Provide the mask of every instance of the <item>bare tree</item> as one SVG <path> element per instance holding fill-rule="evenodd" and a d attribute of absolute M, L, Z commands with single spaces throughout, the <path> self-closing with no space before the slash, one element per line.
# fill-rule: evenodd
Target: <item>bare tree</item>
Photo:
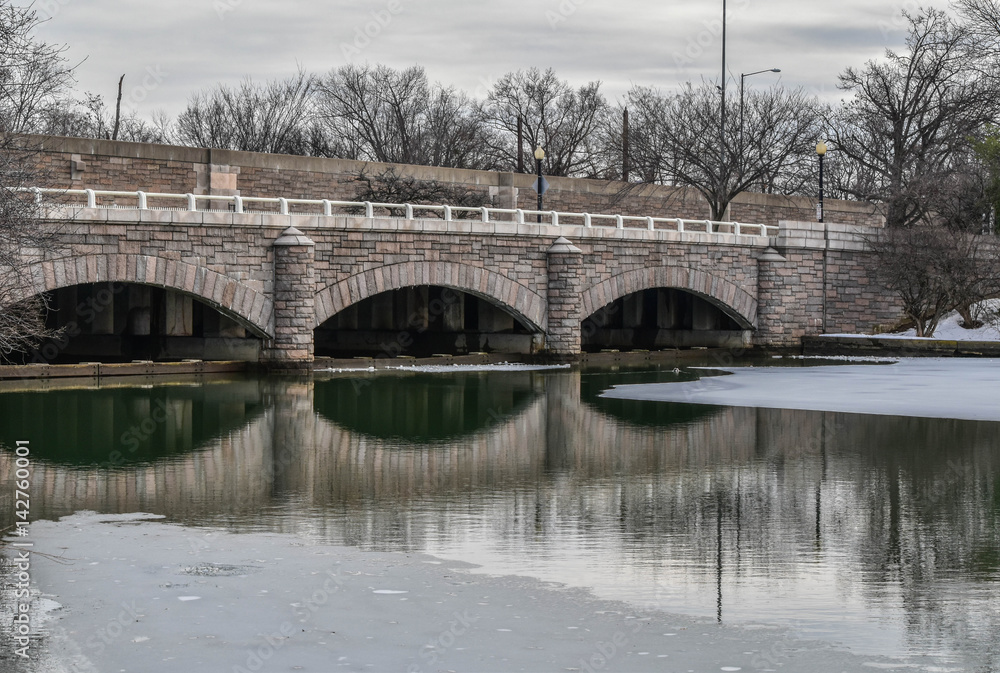
<path fill-rule="evenodd" d="M 72 73 L 65 63 L 61 48 L 38 42 L 32 34 L 39 21 L 34 11 L 0 0 L 0 358 L 16 352 L 25 352 L 49 334 L 44 325 L 44 297 L 32 295 L 29 268 L 51 241 L 38 225 L 38 204 L 22 189 L 39 186 L 33 151 L 18 134 L 33 130 L 46 110 L 60 98 L 71 81 Z"/>
<path fill-rule="evenodd" d="M 496 163 L 489 150 L 488 131 L 474 102 L 464 93 L 454 88 L 430 84 L 422 66 L 396 70 L 386 65 L 344 65 L 323 78 L 318 92 L 319 110 L 330 146 L 342 157 L 383 162 L 485 169 L 492 169 Z"/>
<path fill-rule="evenodd" d="M 971 138 L 996 116 L 998 109 L 998 89 L 972 65 L 977 58 L 968 51 L 968 30 L 945 14 L 932 8 L 915 15 L 904 14 L 910 25 L 906 54 L 887 51 L 884 60 L 868 62 L 862 70 L 848 68 L 840 77 L 842 89 L 854 96 L 829 118 L 834 148 L 843 161 L 853 165 L 846 175 L 849 181 L 835 173 L 835 188 L 858 199 L 883 203 L 888 227 L 909 227 L 937 210 L 936 187 L 962 169 L 963 159 L 970 154 Z"/>
<path fill-rule="evenodd" d="M 544 169 L 547 174 L 566 176 L 594 174 L 593 156 L 590 147 L 603 115 L 608 111 L 607 103 L 600 91 L 600 82 L 590 82 L 575 90 L 565 81 L 558 78 L 552 69 L 541 71 L 536 68 L 507 73 L 495 83 L 482 107 L 486 122 L 494 132 L 491 138 L 494 150 L 506 170 L 513 170 L 517 165 L 517 127 L 519 118 L 523 120 L 523 129 L 529 152 L 539 145 L 546 151 Z"/>
<path fill-rule="evenodd" d="M 355 177 L 358 187 L 355 200 L 382 203 L 447 205 L 478 208 L 489 204 L 490 198 L 488 193 L 476 190 L 460 185 L 432 180 L 422 180 L 410 175 L 402 175 L 394 168 L 390 168 L 376 175 L 371 175 L 363 170 Z M 469 211 L 459 211 L 454 214 L 461 218 L 475 217 L 476 213 Z M 402 209 L 390 209 L 393 216 L 403 216 Z"/>
<path fill-rule="evenodd" d="M 7 133 L 31 132 L 47 110 L 57 103 L 73 81 L 73 74 L 63 55 L 65 47 L 52 45 L 36 40 L 32 32 L 41 22 L 33 8 L 15 6 L 8 0 L 0 0 L 0 131 Z"/>
<path fill-rule="evenodd" d="M 35 131 L 50 135 L 121 140 L 133 142 L 160 143 L 169 142 L 173 139 L 171 122 L 162 112 L 156 113 L 150 122 L 142 118 L 134 111 L 129 111 L 123 116 L 116 117 L 108 109 L 102 97 L 88 92 L 79 100 L 63 99 L 61 103 L 48 108 L 42 115 L 35 126 Z M 118 126 L 117 138 L 114 129 L 116 122 Z"/>
<path fill-rule="evenodd" d="M 623 119 L 625 110 L 629 110 L 629 161 L 631 174 L 644 183 L 671 184 L 674 177 L 667 172 L 668 159 L 671 149 L 663 126 L 666 122 L 669 99 L 653 88 L 636 86 L 627 93 L 622 101 L 600 119 L 594 156 L 595 177 L 616 180 L 622 178 L 623 158 Z"/>
<path fill-rule="evenodd" d="M 965 21 L 965 26 L 973 40 L 982 41 L 986 43 L 980 46 L 988 47 L 990 42 L 995 46 L 1000 40 L 1000 4 L 995 0 L 953 0 L 953 6 L 961 19 Z"/>
<path fill-rule="evenodd" d="M 444 88 L 437 84 L 431 91 L 424 121 L 423 148 L 423 163 L 428 165 L 487 170 L 496 170 L 499 166 L 498 156 L 490 149 L 496 144 L 491 131 L 485 123 L 478 105 L 464 93 L 452 87 Z"/>
<path fill-rule="evenodd" d="M 946 312 L 957 308 L 967 327 L 974 327 L 976 321 L 972 313 L 973 305 L 1000 292 L 1000 260 L 994 238 L 951 229 L 938 225 L 925 224 L 921 226 L 886 228 L 866 240 L 872 254 L 871 269 L 882 282 L 900 298 L 906 315 L 914 325 L 919 337 L 931 336 Z"/>
<path fill-rule="evenodd" d="M 44 324 L 46 297 L 34 293 L 31 288 L 29 269 L 43 251 L 52 246 L 52 240 L 38 225 L 39 208 L 30 194 L 20 190 L 37 186 L 37 177 L 32 160 L 35 153 L 20 145 L 16 136 L 0 132 L 0 359 L 5 359 L 15 352 L 27 352 L 44 338 L 53 335 Z"/>
<path fill-rule="evenodd" d="M 310 154 L 310 126 L 314 119 L 313 103 L 314 77 L 300 70 L 297 74 L 283 80 L 275 80 L 260 84 L 247 77 L 236 87 L 220 85 L 214 89 L 195 94 L 177 120 L 177 136 L 181 143 L 195 146 L 246 151 L 292 154 Z"/>
<path fill-rule="evenodd" d="M 676 94 L 662 97 L 655 108 L 659 113 L 650 127 L 657 138 L 654 142 L 656 160 L 660 162 L 659 175 L 672 184 L 691 186 L 699 191 L 709 203 L 712 218 L 717 220 L 724 217 L 730 203 L 739 193 L 753 189 L 770 192 L 796 193 L 811 176 L 812 165 L 808 160 L 821 128 L 821 116 L 818 103 L 800 90 L 787 90 L 780 86 L 747 95 L 742 129 L 735 124 L 727 126 L 724 153 L 719 126 L 721 98 L 714 83 L 704 82 L 699 86 L 689 85 Z M 634 98 L 642 100 L 652 95 L 648 92 L 638 92 Z"/>

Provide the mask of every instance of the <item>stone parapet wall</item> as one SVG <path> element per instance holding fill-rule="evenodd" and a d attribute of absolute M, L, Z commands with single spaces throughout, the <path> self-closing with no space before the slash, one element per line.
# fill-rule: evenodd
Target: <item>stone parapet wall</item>
<path fill-rule="evenodd" d="M 740 222 L 757 223 L 776 226 L 782 221 L 806 221 L 816 223 L 816 208 L 818 200 L 811 197 L 750 193 L 743 192 L 731 202 L 727 219 Z M 824 199 L 824 219 L 826 223 L 838 223 L 846 225 L 873 227 L 880 227 L 884 225 L 884 217 L 876 205 L 866 203 L 838 200 Z"/>
<path fill-rule="evenodd" d="M 825 333 L 874 333 L 898 324 L 903 318 L 902 304 L 896 293 L 884 287 L 874 276 L 866 253 L 830 249 L 827 254 L 826 269 Z"/>
<path fill-rule="evenodd" d="M 40 149 L 37 160 L 44 173 L 46 186 L 62 188 L 233 195 L 341 200 L 356 200 L 360 185 L 356 180 L 358 174 L 377 175 L 392 168 L 402 175 L 454 185 L 482 193 L 496 207 L 536 208 L 536 193 L 531 189 L 535 175 L 258 153 L 88 139 L 26 135 L 26 144 Z M 709 205 L 694 188 L 546 176 L 550 187 L 544 198 L 543 208 L 549 210 L 695 219 L 710 218 Z M 815 220 L 815 199 L 804 197 L 743 193 L 732 202 L 726 220 L 774 225 L 783 220 Z M 881 226 L 884 219 L 871 204 L 826 199 L 825 204 L 826 221 L 854 225 Z"/>
<path fill-rule="evenodd" d="M 865 249 L 864 237 L 875 232 L 873 228 L 857 228 L 849 225 L 782 221 L 778 236 L 772 239 L 774 247 L 758 259 L 760 305 L 755 342 L 761 345 L 780 346 L 798 345 L 803 337 L 829 333 L 871 333 L 886 325 L 896 324 L 902 318 L 902 306 L 895 294 L 879 282 L 872 267 L 870 255 Z"/>

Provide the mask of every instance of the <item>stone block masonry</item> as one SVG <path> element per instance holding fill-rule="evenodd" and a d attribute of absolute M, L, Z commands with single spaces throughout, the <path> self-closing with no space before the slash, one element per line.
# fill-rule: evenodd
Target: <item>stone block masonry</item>
<path fill-rule="evenodd" d="M 273 244 L 275 277 L 274 282 L 274 337 L 270 350 L 270 359 L 272 366 L 278 369 L 295 369 L 309 366 L 314 356 L 313 324 L 315 312 L 315 243 L 294 227 L 288 227 Z"/>
<path fill-rule="evenodd" d="M 142 190 L 152 192 L 208 194 L 344 200 L 356 200 L 359 186 L 355 179 L 362 171 L 371 176 L 392 168 L 402 175 L 458 186 L 481 193 L 497 207 L 535 209 L 534 175 L 472 170 L 218 150 L 115 141 L 25 135 L 27 145 L 40 148 L 38 160 L 48 186 L 72 189 Z M 711 216 L 708 204 L 695 189 L 671 186 L 547 176 L 550 187 L 544 198 L 544 208 L 566 212 L 582 212 L 681 218 L 703 220 Z M 743 193 L 734 200 L 725 220 L 773 225 L 783 220 L 800 221 L 815 219 L 815 200 L 807 197 Z M 862 226 L 880 226 L 885 220 L 873 205 L 829 199 L 825 201 L 826 220 Z"/>
<path fill-rule="evenodd" d="M 580 297 L 584 282 L 582 270 L 582 251 L 564 237 L 559 237 L 547 251 L 548 259 L 548 330 L 546 344 L 549 351 L 557 356 L 571 356 L 579 353 L 581 346 L 581 322 L 586 316 L 581 315 Z"/>
<path fill-rule="evenodd" d="M 899 305 L 871 276 L 863 243 L 850 225 L 782 222 L 775 238 L 658 230 L 438 220 L 194 211 L 55 207 L 49 215 L 61 245 L 32 269 L 32 292 L 44 292 L 80 284 L 123 282 L 157 286 L 202 300 L 264 339 L 264 356 L 275 366 L 286 370 L 309 365 L 314 355 L 313 329 L 340 312 L 382 292 L 424 285 L 452 288 L 480 297 L 517 318 L 554 357 L 571 357 L 580 351 L 582 322 L 621 298 L 649 289 L 672 288 L 692 293 L 721 309 L 760 346 L 795 346 L 804 335 L 869 329 L 899 318 Z"/>
<path fill-rule="evenodd" d="M 151 210 L 135 211 L 135 197 L 109 197 L 122 208 L 58 208 L 50 215 L 59 232 L 61 248 L 33 268 L 33 291 L 42 292 L 78 284 L 117 281 L 161 286 L 199 299 L 232 317 L 264 340 L 266 357 L 283 369 L 312 361 L 314 328 L 346 308 L 386 291 L 422 285 L 449 287 L 472 294 L 515 316 L 556 357 L 579 353 L 581 322 L 624 296 L 655 288 L 673 288 L 691 293 L 722 309 L 758 345 L 796 346 L 804 335 L 868 330 L 900 318 L 899 304 L 872 277 L 863 243 L 864 225 L 879 225 L 878 215 L 862 204 L 827 202 L 827 216 L 841 218 L 838 223 L 816 224 L 810 199 L 741 194 L 730 207 L 732 219 L 779 225 L 779 234 L 771 238 L 595 226 L 590 229 L 565 220 L 561 226 L 491 222 L 304 214 L 250 213 L 168 210 L 150 197 Z M 156 192 L 354 200 L 358 172 L 378 173 L 389 165 L 104 141 L 30 136 L 28 140 L 42 147 L 37 159 L 52 186 Z M 552 177 L 545 204 L 552 209 L 705 219 L 708 207 L 690 189 Z M 530 175 L 397 165 L 399 172 L 481 191 L 506 205 L 534 206 Z"/>

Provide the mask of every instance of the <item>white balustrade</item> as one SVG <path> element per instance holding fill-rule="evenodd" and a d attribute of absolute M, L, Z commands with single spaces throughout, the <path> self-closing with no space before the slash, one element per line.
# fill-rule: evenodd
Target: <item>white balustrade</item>
<path fill-rule="evenodd" d="M 157 203 L 157 209 L 167 209 L 163 202 L 182 201 L 187 211 L 198 211 L 198 201 L 231 203 L 233 213 L 252 212 L 290 214 L 292 205 L 302 206 L 301 213 L 319 212 L 326 217 L 334 217 L 363 211 L 366 218 L 375 218 L 375 210 L 388 212 L 385 217 L 402 217 L 408 220 L 416 219 L 421 214 L 433 213 L 445 221 L 452 221 L 456 218 L 473 217 L 485 223 L 503 221 L 513 215 L 516 224 L 526 224 L 526 214 L 544 216 L 552 226 L 568 226 L 565 221 L 580 222 L 585 229 L 599 226 L 650 231 L 671 230 L 681 233 L 704 230 L 705 234 L 728 233 L 738 237 L 764 237 L 777 235 L 778 227 L 771 225 L 643 216 L 545 211 L 530 211 L 479 206 L 462 206 L 338 201 L 326 199 L 296 199 L 265 197 L 155 193 L 139 191 L 131 192 L 92 189 L 68 190 L 32 187 L 19 189 L 32 194 L 36 202 L 42 202 L 45 196 L 61 197 L 60 204 L 65 202 L 66 197 L 82 197 L 88 208 L 134 208 L 138 210 L 151 210 L 150 201 Z M 107 202 L 119 199 L 127 200 L 125 204 Z M 256 205 L 260 210 L 246 210 Z M 105 204 L 98 207 L 99 200 Z"/>

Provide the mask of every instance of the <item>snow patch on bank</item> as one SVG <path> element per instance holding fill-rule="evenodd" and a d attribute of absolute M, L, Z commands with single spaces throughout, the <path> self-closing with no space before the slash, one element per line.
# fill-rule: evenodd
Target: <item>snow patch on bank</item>
<path fill-rule="evenodd" d="M 1000 421 L 1000 406 L 996 401 L 996 393 L 1000 388 L 1000 359 L 911 358 L 885 365 L 837 365 L 795 368 L 779 367 L 714 367 L 730 375 L 704 378 L 691 382 L 620 385 L 604 393 L 602 397 L 700 404 L 790 409 L 973 420 Z"/>
<path fill-rule="evenodd" d="M 916 329 L 910 329 L 903 332 L 884 334 L 825 334 L 820 336 L 829 337 L 873 337 L 889 339 L 909 339 L 953 341 L 1000 341 L 1000 331 L 995 326 L 987 324 L 979 328 L 967 329 L 962 326 L 962 319 L 956 311 L 952 311 L 941 319 L 932 337 L 916 337 Z M 987 312 L 996 313 L 1000 308 L 1000 299 L 991 299 L 981 303 Z"/>

